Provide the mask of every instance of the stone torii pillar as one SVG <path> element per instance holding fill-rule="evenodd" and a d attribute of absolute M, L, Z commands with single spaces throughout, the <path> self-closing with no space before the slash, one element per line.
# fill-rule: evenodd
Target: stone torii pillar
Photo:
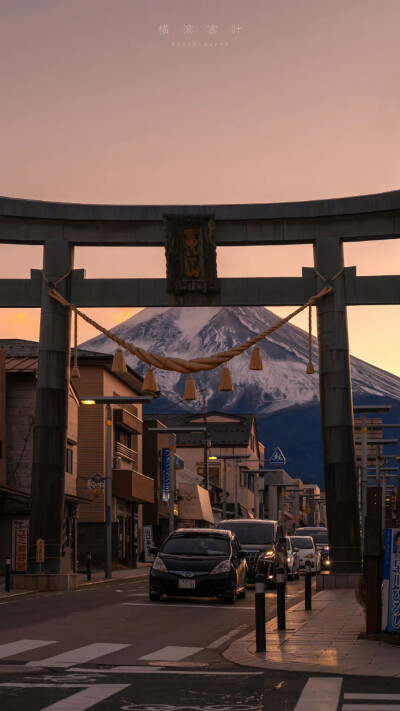
<path fill-rule="evenodd" d="M 34 431 L 32 475 L 30 528 L 28 558 L 28 578 L 40 572 L 39 565 L 36 561 L 36 540 L 41 537 L 45 542 L 45 559 L 41 566 L 41 574 L 60 575 L 62 531 L 64 515 L 64 499 L 66 444 L 68 418 L 71 311 L 48 296 L 49 284 L 43 278 L 41 309 L 38 375 L 36 401 L 36 415 Z M 48 238 L 44 244 L 44 274 L 49 282 L 60 282 L 57 288 L 65 298 L 70 299 L 70 276 L 63 279 L 73 268 L 73 246 L 61 238 Z M 54 587 L 64 587 L 64 584 L 54 582 Z"/>
<path fill-rule="evenodd" d="M 326 281 L 319 278 L 319 289 L 333 278 L 333 291 L 316 303 L 317 315 L 319 360 L 320 397 L 327 513 L 332 570 L 336 573 L 361 573 L 361 556 L 354 433 L 352 397 L 345 289 L 343 246 L 339 238 L 327 235 L 319 237 L 314 243 L 314 257 L 315 269 Z"/>

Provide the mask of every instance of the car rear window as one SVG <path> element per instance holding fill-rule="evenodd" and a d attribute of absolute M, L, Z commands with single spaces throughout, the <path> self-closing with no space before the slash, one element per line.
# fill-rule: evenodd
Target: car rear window
<path fill-rule="evenodd" d="M 323 544 L 328 545 L 328 533 L 326 529 L 322 528 L 304 528 L 306 529 L 296 531 L 296 534 L 301 535 L 306 535 L 312 537 L 316 544 Z"/>
<path fill-rule="evenodd" d="M 230 552 L 230 544 L 227 538 L 221 536 L 186 534 L 177 536 L 173 536 L 164 543 L 161 553 L 172 555 L 199 556 L 229 556 Z"/>
<path fill-rule="evenodd" d="M 219 523 L 218 528 L 232 531 L 237 537 L 241 545 L 260 545 L 273 543 L 274 539 L 274 524 L 266 522 L 260 523 L 257 522 L 241 523 L 230 522 L 222 525 Z"/>
<path fill-rule="evenodd" d="M 312 549 L 313 547 L 313 542 L 309 538 L 303 537 L 292 537 L 292 542 L 294 547 L 296 547 L 300 549 Z"/>

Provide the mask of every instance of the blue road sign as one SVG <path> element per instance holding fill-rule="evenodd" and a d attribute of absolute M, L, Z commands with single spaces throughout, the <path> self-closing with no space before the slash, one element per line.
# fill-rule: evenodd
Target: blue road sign
<path fill-rule="evenodd" d="M 277 447 L 269 460 L 271 464 L 286 464 L 286 459 L 282 451 L 279 447 Z"/>

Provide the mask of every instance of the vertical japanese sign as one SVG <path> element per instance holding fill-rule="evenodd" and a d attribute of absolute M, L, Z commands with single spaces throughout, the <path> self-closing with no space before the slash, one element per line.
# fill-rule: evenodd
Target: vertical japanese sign
<path fill-rule="evenodd" d="M 400 528 L 393 529 L 386 529 L 385 542 L 384 574 L 383 587 L 383 628 L 390 631 L 399 632 L 400 628 Z"/>
<path fill-rule="evenodd" d="M 28 535 L 29 529 L 29 520 L 13 520 L 12 525 L 12 568 L 13 572 L 26 572 L 27 568 Z"/>
<path fill-rule="evenodd" d="M 215 235 L 215 223 L 213 215 L 201 216 L 197 215 L 187 216 L 164 215 L 166 234 L 167 290 L 177 295 L 188 293 L 195 293 L 210 294 L 218 291 L 216 252 Z"/>
<path fill-rule="evenodd" d="M 170 448 L 162 448 L 161 468 L 162 470 L 162 485 L 161 500 L 167 503 L 169 499 L 170 477 L 169 449 Z"/>

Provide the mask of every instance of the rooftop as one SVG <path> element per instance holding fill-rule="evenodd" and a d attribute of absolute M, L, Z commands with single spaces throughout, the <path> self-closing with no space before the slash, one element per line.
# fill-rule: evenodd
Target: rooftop
<path fill-rule="evenodd" d="M 235 414 L 212 411 L 205 414 L 199 413 L 182 414 L 178 413 L 167 415 L 160 414 L 156 415 L 145 415 L 144 420 L 156 419 L 163 423 L 166 427 L 191 427 L 189 426 L 197 427 L 206 424 L 207 430 L 207 439 L 211 440 L 211 447 L 248 447 L 253 422 L 255 426 L 255 419 L 253 414 Z M 203 446 L 204 440 L 204 435 L 202 432 L 198 433 L 184 432 L 186 433 L 177 433 L 177 446 Z M 215 417 L 221 418 L 221 421 L 209 420 Z"/>

